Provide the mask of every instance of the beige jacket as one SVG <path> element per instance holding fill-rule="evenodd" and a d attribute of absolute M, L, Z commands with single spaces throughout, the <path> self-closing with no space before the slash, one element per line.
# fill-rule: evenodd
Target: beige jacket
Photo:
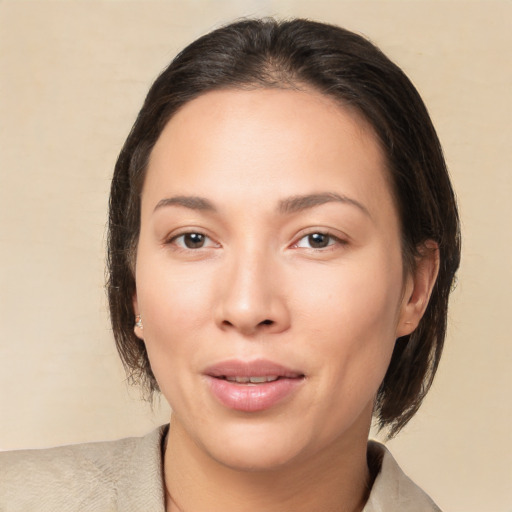
<path fill-rule="evenodd" d="M 142 438 L 129 438 L 111 442 L 74 445 L 41 450 L 27 450 L 0 453 L 0 512 L 165 512 L 162 472 L 162 442 L 167 427 L 163 426 Z M 375 481 L 363 512 L 441 512 L 430 498 L 403 473 L 384 445 L 371 441 L 368 446 L 373 456 L 382 457 L 381 469 Z"/>

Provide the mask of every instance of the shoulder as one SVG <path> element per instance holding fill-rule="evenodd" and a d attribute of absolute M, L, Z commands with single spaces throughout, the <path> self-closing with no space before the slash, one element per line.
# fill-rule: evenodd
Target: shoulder
<path fill-rule="evenodd" d="M 0 510 L 7 512 L 34 510 L 42 511 L 64 510 L 68 511 L 117 510 L 143 510 L 144 505 L 138 508 L 137 503 L 144 497 L 163 504 L 162 477 L 161 442 L 166 428 L 161 427 L 145 437 L 124 439 L 108 442 L 80 444 L 40 450 L 26 450 L 0 453 Z M 130 508 L 124 508 L 119 505 L 123 501 L 131 503 Z"/>
<path fill-rule="evenodd" d="M 368 457 L 380 461 L 380 470 L 375 480 L 371 490 L 369 498 L 363 512 L 442 512 L 428 495 L 408 477 L 407 477 L 386 447 L 383 445 L 374 441 L 370 441 L 368 445 Z"/>

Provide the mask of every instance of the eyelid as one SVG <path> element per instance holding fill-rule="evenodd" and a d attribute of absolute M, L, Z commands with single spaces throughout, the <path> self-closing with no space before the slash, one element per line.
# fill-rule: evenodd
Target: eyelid
<path fill-rule="evenodd" d="M 311 235 L 316 234 L 321 234 L 329 237 L 335 242 L 330 244 L 325 247 L 319 248 L 310 247 L 310 248 L 305 247 L 304 249 L 308 249 L 314 251 L 325 251 L 333 248 L 334 245 L 343 246 L 348 245 L 349 241 L 349 237 L 342 233 L 336 231 L 336 235 L 331 229 L 325 228 L 309 228 L 302 231 L 296 236 L 292 245 L 292 248 L 303 248 L 298 246 L 299 242 L 305 238 Z"/>
<path fill-rule="evenodd" d="M 202 249 L 207 249 L 211 248 L 220 247 L 220 244 L 217 242 L 209 235 L 203 229 L 190 227 L 180 229 L 169 234 L 164 238 L 163 245 L 173 245 L 179 249 L 190 251 L 198 251 Z M 194 249 L 189 248 L 175 243 L 178 238 L 183 237 L 188 234 L 198 234 L 203 236 L 210 242 L 208 245 Z"/>

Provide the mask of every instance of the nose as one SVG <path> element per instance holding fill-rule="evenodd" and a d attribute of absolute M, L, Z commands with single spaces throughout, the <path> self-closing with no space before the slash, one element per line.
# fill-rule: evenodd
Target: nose
<path fill-rule="evenodd" d="M 279 271 L 272 257 L 261 252 L 254 252 L 250 254 L 245 253 L 237 258 L 226 263 L 226 271 L 219 275 L 222 290 L 216 310 L 216 323 L 223 330 L 234 330 L 245 336 L 252 336 L 262 333 L 277 333 L 285 331 L 290 326 L 290 316 L 285 297 L 285 288 L 280 286 Z"/>

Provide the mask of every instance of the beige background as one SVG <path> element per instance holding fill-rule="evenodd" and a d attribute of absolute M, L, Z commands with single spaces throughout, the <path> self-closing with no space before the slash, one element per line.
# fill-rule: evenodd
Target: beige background
<path fill-rule="evenodd" d="M 167 407 L 155 405 L 154 413 L 138 399 L 138 390 L 128 389 L 112 343 L 103 288 L 105 228 L 109 180 L 115 159 L 150 83 L 179 49 L 196 37 L 230 19 L 244 15 L 306 16 L 342 25 L 367 35 L 407 71 L 428 105 L 442 141 L 460 203 L 463 223 L 464 258 L 451 308 L 451 323 L 445 355 L 433 389 L 419 414 L 396 440 L 390 443 L 392 451 L 409 474 L 425 488 L 446 511 L 512 512 L 511 306 L 512 196 L 511 160 L 512 2 L 380 1 L 220 1 L 194 0 L 186 2 L 98 2 L 0 1 L 0 305 L 2 337 L 0 343 L 0 449 L 37 447 L 142 434 L 168 418 Z"/>

